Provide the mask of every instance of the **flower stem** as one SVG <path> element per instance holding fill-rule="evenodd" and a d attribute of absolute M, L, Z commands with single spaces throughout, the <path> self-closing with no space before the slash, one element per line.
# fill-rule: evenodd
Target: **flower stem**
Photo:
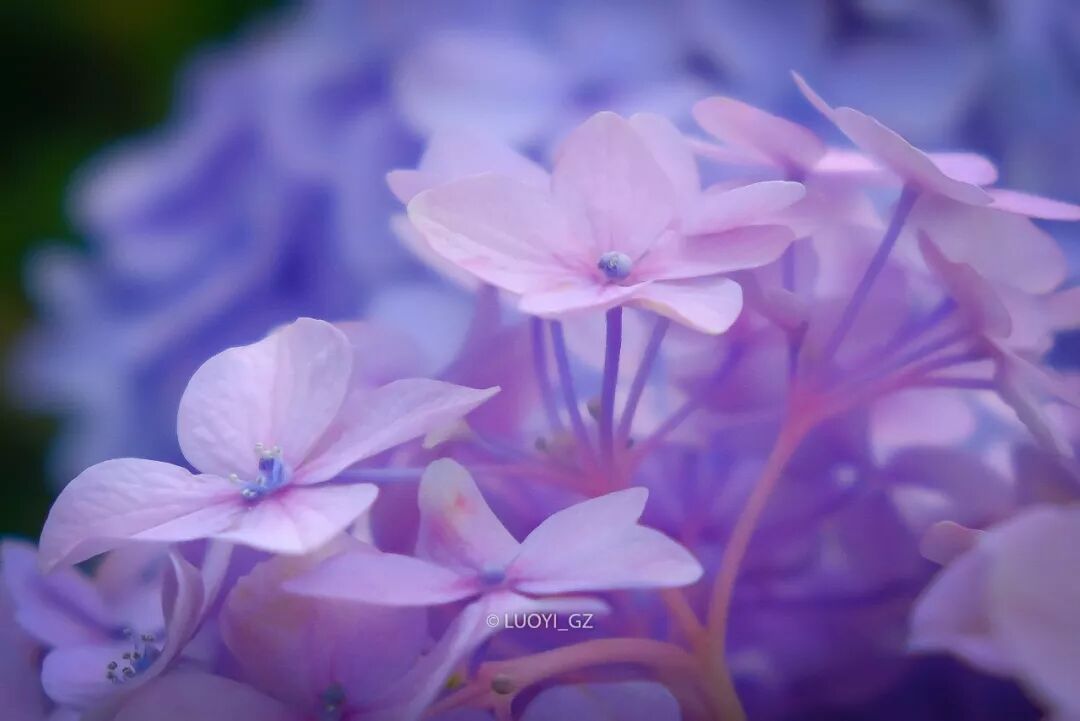
<path fill-rule="evenodd" d="M 647 345 L 640 364 L 632 381 L 628 397 L 621 416 L 616 436 L 620 443 L 624 445 L 630 434 L 635 414 L 649 376 L 656 359 L 663 340 L 670 325 L 670 320 L 663 316 L 657 316 Z"/>
<path fill-rule="evenodd" d="M 724 550 L 709 602 L 706 620 L 709 636 L 712 641 L 712 676 L 720 698 L 724 721 L 743 721 L 746 716 L 737 695 L 725 658 L 729 614 L 736 580 L 755 530 L 786 465 L 810 428 L 810 423 L 803 421 L 799 411 L 793 411 L 781 429 L 763 470 L 733 528 Z"/>
<path fill-rule="evenodd" d="M 531 341 L 533 356 L 533 362 L 538 388 L 551 432 L 556 433 L 562 431 L 563 424 L 558 412 L 556 400 L 548 371 L 543 319 L 533 316 L 530 320 Z"/>
<path fill-rule="evenodd" d="M 595 453 L 579 407 L 578 399 L 572 376 L 566 348 L 563 328 L 560 321 L 552 321 L 550 327 L 553 349 L 563 397 L 571 423 L 579 444 L 590 465 L 595 464 Z"/>
<path fill-rule="evenodd" d="M 601 392 L 601 402 L 599 422 L 599 428 L 601 455 L 604 466 L 610 473 L 613 468 L 614 450 L 614 411 L 615 395 L 618 377 L 622 342 L 622 307 L 615 307 L 606 312 L 606 335 L 605 358 Z"/>
<path fill-rule="evenodd" d="M 913 186 L 905 185 L 898 200 L 888 227 L 880 244 L 841 314 L 840 319 L 824 346 L 821 358 L 825 360 L 832 358 L 856 320 L 875 281 L 883 269 L 918 196 L 918 190 Z"/>

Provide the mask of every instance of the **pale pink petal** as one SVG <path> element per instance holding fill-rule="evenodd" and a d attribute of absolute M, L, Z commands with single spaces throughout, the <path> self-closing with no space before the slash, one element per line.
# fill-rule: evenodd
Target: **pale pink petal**
<path fill-rule="evenodd" d="M 548 287 L 562 279 L 572 278 L 584 268 L 591 271 L 596 260 L 583 244 L 575 241 L 568 220 L 547 193 L 505 176 L 485 174 L 447 183 L 418 194 L 408 205 L 408 217 L 436 253 L 495 286 L 518 293 Z"/>
<path fill-rule="evenodd" d="M 418 501 L 421 515 L 420 527 L 417 549 L 418 554 L 449 567 L 479 571 L 500 570 L 518 553 L 519 544 L 497 518 L 481 495 L 473 479 L 465 467 L 450 459 L 442 459 L 432 463 L 426 470 L 420 484 Z"/>
<path fill-rule="evenodd" d="M 130 540 L 176 542 L 210 537 L 227 527 L 244 512 L 243 501 L 237 486 L 225 479 L 209 475 L 196 476 L 182 468 L 165 463 L 140 459 L 115 459 L 92 466 L 68 484 L 53 505 L 43 528 L 40 544 L 40 560 L 45 569 L 51 568 L 61 563 L 78 563 Z"/>
<path fill-rule="evenodd" d="M 325 321 L 302 318 L 252 345 L 228 349 L 208 360 L 195 373 L 181 398 L 178 416 L 178 439 L 186 459 L 199 470 L 223 476 L 235 473 L 245 480 L 253 481 L 257 464 L 256 444 L 280 447 L 286 464 L 294 468 L 300 464 L 339 411 L 352 370 L 352 350 L 344 334 Z"/>
<path fill-rule="evenodd" d="M 978 332 L 998 338 L 1007 338 L 1012 331 L 1012 317 L 995 289 L 968 264 L 951 262 L 926 233 L 920 233 L 919 247 L 926 264 L 945 284 L 948 294 L 953 298 L 968 321 Z"/>
<path fill-rule="evenodd" d="M 1054 707 L 1080 709 L 1080 688 L 1077 684 L 1077 670 L 1080 666 L 1080 576 L 1080 512 L 1074 508 L 1046 507 L 1029 510 L 993 533 L 994 562 L 989 579 L 989 614 L 1021 677 Z"/>
<path fill-rule="evenodd" d="M 518 306 L 523 313 L 544 317 L 556 318 L 586 310 L 601 311 L 620 305 L 636 294 L 639 289 L 647 286 L 648 282 L 626 285 L 614 284 L 586 279 L 581 282 L 561 285 L 555 289 L 525 294 L 520 300 Z"/>
<path fill-rule="evenodd" d="M 297 470 L 294 482 L 300 484 L 312 484 L 332 478 L 353 464 L 406 442 L 416 439 L 459 420 L 498 392 L 498 388 L 475 389 L 430 379 L 402 379 L 373 390 L 362 389 L 350 394 L 339 415 L 323 440 L 311 455 L 310 460 Z"/>
<path fill-rule="evenodd" d="M 989 615 L 987 596 L 991 559 L 983 548 L 977 547 L 951 563 L 936 577 L 916 601 L 910 623 L 909 649 L 921 652 L 946 652 L 954 654 L 979 667 L 995 673 L 1008 674 L 1014 667 L 1009 650 L 995 634 Z"/>
<path fill-rule="evenodd" d="M 202 721 L 300 721 L 303 717 L 272 698 L 236 681 L 195 671 L 185 671 L 166 675 L 146 685 L 125 702 L 116 715 L 113 721 L 191 721 L 195 719 Z"/>
<path fill-rule="evenodd" d="M 344 552 L 329 559 L 313 570 L 289 582 L 286 586 L 290 592 L 319 598 L 344 600 L 392 606 L 419 606 L 443 604 L 473 596 L 482 590 L 475 575 L 458 572 L 424 559 L 397 554 L 379 552 L 373 549 Z"/>
<path fill-rule="evenodd" d="M 654 159 L 665 172 L 680 201 L 684 202 L 696 195 L 700 189 L 700 180 L 696 161 L 685 138 L 674 125 L 665 117 L 650 113 L 637 113 L 629 119 L 631 125 L 649 149 Z"/>
<path fill-rule="evenodd" d="M 778 260 L 796 238 L 794 234 L 788 227 L 777 225 L 761 225 L 739 228 L 711 235 L 676 238 L 659 246 L 639 264 L 641 276 L 664 280 L 675 280 L 702 277 L 761 267 Z"/>
<path fill-rule="evenodd" d="M 825 147 L 821 140 L 806 128 L 752 106 L 727 97 L 712 97 L 698 102 L 693 109 L 693 117 L 703 129 L 726 144 L 751 151 L 770 164 L 792 171 L 807 170 L 813 167 L 825 152 Z"/>
<path fill-rule="evenodd" d="M 950 261 L 967 263 L 988 280 L 1030 293 L 1045 293 L 1055 289 L 1066 278 L 1067 264 L 1063 251 L 1054 239 L 1025 217 L 986 207 L 977 207 L 951 201 L 946 198 L 922 197 L 917 201 L 909 219 L 910 229 L 923 229 Z"/>
<path fill-rule="evenodd" d="M 214 534 L 217 538 L 273 553 L 302 554 L 316 550 L 344 531 L 371 506 L 377 495 L 377 488 L 370 484 L 334 485 L 325 484 L 316 486 L 287 486 L 257 501 L 244 506 L 229 528 Z"/>
<path fill-rule="evenodd" d="M 919 549 L 921 554 L 930 561 L 944 565 L 951 563 L 964 554 L 974 549 L 980 538 L 982 532 L 971 528 L 966 527 L 952 521 L 940 521 L 931 526 L 926 532 L 920 541 Z"/>
<path fill-rule="evenodd" d="M 385 324 L 367 321 L 336 322 L 336 327 L 346 336 L 353 351 L 353 363 L 350 387 L 365 386 L 380 386 L 398 379 L 422 375 L 425 364 L 424 354 L 410 336 Z"/>
<path fill-rule="evenodd" d="M 515 179 L 527 185 L 547 189 L 549 178 L 547 172 L 533 161 L 515 151 L 509 146 L 489 136 L 460 129 L 438 131 L 430 139 L 416 170 L 394 170 L 387 175 L 388 184 L 398 199 L 407 204 L 416 194 L 439 184 L 482 173 L 494 173 Z"/>
<path fill-rule="evenodd" d="M 993 199 L 990 207 L 1000 210 L 1029 217 L 1049 220 L 1072 221 L 1080 221 L 1080 206 L 1065 202 L 1013 190 L 993 188 L 988 191 Z"/>
<path fill-rule="evenodd" d="M 620 588 L 680 586 L 695 582 L 703 573 L 700 564 L 681 546 L 657 531 L 637 525 L 648 494 L 644 488 L 632 488 L 585 501 L 558 512 L 541 523 L 521 544 L 521 551 L 507 572 L 515 587 L 523 592 L 544 594 Z"/>
<path fill-rule="evenodd" d="M 964 152 L 937 152 L 927 154 L 931 161 L 946 175 L 956 180 L 975 185 L 984 186 L 994 183 L 998 177 L 998 171 L 996 167 L 990 160 L 979 154 Z M 995 194 L 995 190 L 989 190 L 991 197 Z"/>
<path fill-rule="evenodd" d="M 600 112 L 576 128 L 558 148 L 552 179 L 552 191 L 559 202 L 580 224 L 575 227 L 588 229 L 593 264 L 605 251 L 620 251 L 635 259 L 641 256 L 671 223 L 677 210 L 676 191 L 664 170 L 653 156 L 645 142 L 628 121 L 611 112 Z"/>
<path fill-rule="evenodd" d="M 710 278 L 693 280 L 656 282 L 642 287 L 633 296 L 633 305 L 650 310 L 703 333 L 714 334 L 723 333 L 735 322 L 742 310 L 742 292 L 738 283 L 726 278 Z"/>
<path fill-rule="evenodd" d="M 828 118 L 859 148 L 872 156 L 906 182 L 914 185 L 924 191 L 940 194 L 961 202 L 976 205 L 984 205 L 990 203 L 990 196 L 978 186 L 947 176 L 926 154 L 916 148 L 901 136 L 872 117 L 851 108 L 832 108 L 810 88 L 803 78 L 795 74 L 795 81 L 804 95 L 824 115 Z"/>
<path fill-rule="evenodd" d="M 906 447 L 929 445 L 958 447 L 976 431 L 976 415 L 964 392 L 937 388 L 927 389 L 910 389 L 888 395 L 874 403 L 870 410 L 868 421 L 869 436 L 874 457 L 883 462 Z"/>
<path fill-rule="evenodd" d="M 763 181 L 730 189 L 719 188 L 707 191 L 700 196 L 684 220 L 683 231 L 685 235 L 696 235 L 713 234 L 743 226 L 775 223 L 779 212 L 793 205 L 804 197 L 805 189 L 801 183 L 786 181 Z"/>

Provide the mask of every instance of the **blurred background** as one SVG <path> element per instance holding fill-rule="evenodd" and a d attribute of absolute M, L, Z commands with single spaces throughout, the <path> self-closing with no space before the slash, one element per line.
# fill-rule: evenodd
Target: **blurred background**
<path fill-rule="evenodd" d="M 176 400 L 193 368 L 219 349 L 259 337 L 275 324 L 305 313 L 333 319 L 368 312 L 394 317 L 416 299 L 398 291 L 426 280 L 424 272 L 398 247 L 388 226 L 395 204 L 381 181 L 387 169 L 416 162 L 425 135 L 443 126 L 464 124 L 502 137 L 540 157 L 567 127 L 597 109 L 658 110 L 685 122 L 691 102 L 709 93 L 728 93 L 826 130 L 793 89 L 787 70 L 798 69 L 830 100 L 869 111 L 929 149 L 960 148 L 984 151 L 1001 166 L 1004 184 L 1079 202 L 1080 186 L 1080 4 L 1072 0 L 676 0 L 649 2 L 363 0 L 280 3 L 257 0 L 6 0 L 0 7 L 0 50 L 6 90 L 0 163 L 0 346 L 7 371 L 0 411 L 0 533 L 35 537 L 53 491 L 91 462 L 127 454 L 174 460 Z M 1067 339 L 1055 356 L 1064 365 L 1076 359 L 1075 339 Z M 1077 239 L 1056 228 L 1075 256 Z"/>
<path fill-rule="evenodd" d="M 73 174 L 104 146 L 161 122 L 169 113 L 177 71 L 191 53 L 210 42 L 230 38 L 244 22 L 275 3 L 265 0 L 189 1 L 179 0 L 145 3 L 132 0 L 8 0 L 0 5 L 0 52 L 7 98 L 0 116 L 0 270 L 0 351 L 6 359 L 16 341 L 34 320 L 34 309 L 23 284 L 25 264 L 34 247 L 45 241 L 57 241 L 77 247 L 86 245 L 66 209 Z M 7 470 L 0 481 L 0 533 L 36 538 L 52 495 L 45 478 L 49 442 L 58 427 L 58 417 L 16 405 L 9 383 L 0 397 L 0 457 L 7 459 Z"/>

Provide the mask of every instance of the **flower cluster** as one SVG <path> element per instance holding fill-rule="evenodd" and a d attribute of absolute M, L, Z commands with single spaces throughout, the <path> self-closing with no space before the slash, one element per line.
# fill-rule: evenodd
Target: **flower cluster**
<path fill-rule="evenodd" d="M 1016 678 L 1050 714 L 1080 714 L 1075 673 L 1078 663 L 1076 465 L 1080 386 L 1042 362 L 1057 332 L 1080 325 L 1077 291 L 1065 287 L 1065 255 L 1035 220 L 1080 221 L 1080 207 L 994 186 L 998 171 L 986 158 L 968 153 L 924 153 L 874 118 L 850 107 L 832 107 L 796 75 L 801 92 L 850 144 L 834 148 L 803 126 L 728 97 L 710 97 L 692 106 L 698 129 L 686 135 L 661 114 L 598 112 L 565 135 L 548 170 L 492 137 L 455 128 L 435 132 L 419 165 L 390 172 L 387 183 L 405 209 L 393 224 L 411 253 L 474 297 L 472 323 L 439 367 L 406 330 L 369 319 L 335 323 L 303 317 L 206 360 L 190 378 L 180 400 L 175 432 L 185 465 L 135 458 L 108 459 L 85 470 L 63 488 L 37 546 L 4 543 L 0 667 L 19 718 L 439 721 L 588 718 L 717 720 L 780 717 L 779 699 L 807 696 L 806 704 L 859 704 L 898 682 L 908 650 L 952 652 L 986 671 Z M 928 558 L 948 566 L 931 585 Z M 103 555 L 90 574 L 71 566 Z M 420 318 L 420 334 L 445 335 Z"/>

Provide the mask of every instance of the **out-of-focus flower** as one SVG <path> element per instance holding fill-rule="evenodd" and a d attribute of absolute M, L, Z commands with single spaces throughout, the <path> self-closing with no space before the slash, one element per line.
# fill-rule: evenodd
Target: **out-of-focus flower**
<path fill-rule="evenodd" d="M 182 449 L 199 476 L 172 464 L 139 459 L 109 460 L 88 469 L 67 486 L 52 509 L 42 534 L 41 551 L 44 564 L 76 563 L 126 540 L 174 542 L 214 537 L 277 552 L 302 553 L 317 548 L 356 520 L 373 503 L 377 489 L 371 484 L 325 484 L 356 463 L 456 420 L 496 392 L 470 389 L 427 379 L 400 380 L 376 389 L 354 381 L 354 353 L 370 351 L 354 348 L 343 333 L 327 322 L 301 319 L 254 345 L 226 350 L 207 361 L 193 377 L 181 401 L 177 429 Z"/>
<path fill-rule="evenodd" d="M 1017 678 L 1054 712 L 1065 717 L 1076 714 L 1080 704 L 1076 682 L 1080 629 L 1075 611 L 1080 600 L 1080 579 L 1075 572 L 1080 538 L 1080 514 L 1074 506 L 1062 507 L 1034 507 L 984 532 L 975 542 L 974 548 L 951 561 L 920 598 L 913 613 L 910 646 L 922 652 L 946 651 L 990 672 Z"/>

